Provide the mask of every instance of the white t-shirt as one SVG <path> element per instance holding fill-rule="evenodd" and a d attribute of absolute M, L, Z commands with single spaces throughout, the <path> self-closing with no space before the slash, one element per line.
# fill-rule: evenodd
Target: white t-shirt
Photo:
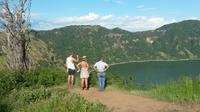
<path fill-rule="evenodd" d="M 100 72 L 105 72 L 105 67 L 109 65 L 108 64 L 102 61 L 98 61 L 100 62 L 95 63 L 94 67 L 96 67 L 99 73 Z"/>
<path fill-rule="evenodd" d="M 68 58 L 67 56 L 66 63 L 68 69 L 72 69 L 75 70 L 75 65 L 73 61 L 75 59 L 71 56 L 69 56 Z"/>

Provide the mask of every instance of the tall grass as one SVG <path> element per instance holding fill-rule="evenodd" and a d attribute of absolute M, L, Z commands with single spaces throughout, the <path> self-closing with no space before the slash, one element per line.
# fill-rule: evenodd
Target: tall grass
<path fill-rule="evenodd" d="M 113 86 L 118 89 L 124 89 L 132 92 L 133 93 L 137 95 L 148 96 L 161 100 L 169 101 L 174 102 L 181 103 L 185 103 L 189 104 L 194 103 L 200 103 L 200 75 L 193 79 L 190 77 L 186 77 L 186 76 L 181 78 L 177 81 L 171 81 L 165 84 L 157 85 L 155 85 L 151 83 L 149 83 L 149 86 L 144 88 L 144 87 L 138 85 L 134 82 L 134 78 L 133 76 L 123 77 L 119 75 L 109 74 L 108 73 L 107 80 L 107 85 L 109 86 Z"/>
<path fill-rule="evenodd" d="M 193 80 L 192 78 L 188 77 L 184 77 L 179 80 L 175 82 L 170 82 L 164 85 L 160 85 L 156 86 L 153 88 L 147 91 L 146 94 L 147 95 L 163 100 L 166 100 L 174 102 L 183 103 L 200 103 L 200 75 Z"/>

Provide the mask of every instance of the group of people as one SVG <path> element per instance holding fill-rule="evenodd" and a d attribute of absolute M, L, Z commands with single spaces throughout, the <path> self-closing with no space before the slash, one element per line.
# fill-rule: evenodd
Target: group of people
<path fill-rule="evenodd" d="M 77 68 L 77 72 L 80 72 L 81 83 L 81 87 L 83 91 L 85 89 L 88 90 L 89 88 L 88 83 L 88 79 L 90 74 L 89 71 L 90 65 L 89 65 L 87 57 L 85 56 L 82 57 L 81 61 L 79 61 L 79 59 L 78 55 L 76 55 L 72 53 L 67 57 L 66 62 L 66 64 L 65 64 L 67 68 L 68 77 L 67 81 L 69 86 L 73 86 L 74 85 L 74 81 L 76 72 L 76 68 Z M 106 71 L 109 67 L 109 65 L 105 62 L 104 62 L 102 57 L 100 57 L 98 62 L 96 62 L 92 68 L 97 72 L 98 82 L 99 90 L 102 91 L 105 89 Z M 79 64 L 76 64 L 77 63 Z"/>

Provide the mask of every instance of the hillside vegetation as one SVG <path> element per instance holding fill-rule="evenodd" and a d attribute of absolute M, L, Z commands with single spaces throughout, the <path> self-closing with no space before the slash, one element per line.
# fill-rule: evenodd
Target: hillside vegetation
<path fill-rule="evenodd" d="M 81 25 L 73 26 L 69 26 L 57 29 L 46 31 L 34 31 L 34 35 L 48 44 L 49 47 L 54 49 L 55 53 L 59 56 L 59 58 L 65 59 L 70 52 L 74 52 L 80 55 L 87 55 L 92 62 L 96 60 L 99 56 L 103 56 L 109 63 L 129 61 L 140 60 L 156 60 L 160 59 L 164 60 L 171 59 L 196 59 L 200 57 L 200 21 L 196 20 L 187 20 L 182 22 L 165 25 L 157 29 L 151 31 L 137 32 L 130 32 L 123 30 L 119 28 L 110 29 L 100 26 Z"/>

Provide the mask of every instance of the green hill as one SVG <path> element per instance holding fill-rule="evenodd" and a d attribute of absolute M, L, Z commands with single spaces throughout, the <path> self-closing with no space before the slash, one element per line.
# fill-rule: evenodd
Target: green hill
<path fill-rule="evenodd" d="M 110 29 L 100 26 L 81 25 L 73 26 L 69 26 L 57 29 L 46 31 L 37 31 L 35 34 L 36 37 L 46 42 L 49 46 L 53 48 L 55 52 L 60 58 L 65 59 L 67 55 L 71 52 L 75 52 L 82 56 L 83 55 L 87 55 L 92 62 L 96 60 L 100 56 L 105 57 L 107 61 L 112 62 L 117 62 L 138 60 L 165 59 L 196 59 L 200 57 L 200 21 L 196 20 L 187 20 L 182 22 L 165 25 L 157 29 L 151 31 L 137 32 L 130 32 L 123 30 L 119 28 Z"/>
<path fill-rule="evenodd" d="M 198 20 L 186 20 L 188 21 L 183 21 L 178 23 L 168 24 L 170 25 L 165 25 L 155 30 L 158 31 L 165 31 L 166 34 L 169 34 L 165 36 L 167 36 L 171 35 L 171 37 L 178 36 L 181 38 L 187 38 L 192 37 L 196 38 L 194 37 L 199 37 L 200 33 L 200 21 Z"/>
<path fill-rule="evenodd" d="M 157 29 L 149 31 L 137 32 L 131 32 L 118 28 L 110 29 L 97 25 L 93 26 L 89 25 L 75 25 L 51 30 L 47 31 L 32 31 L 32 46 L 31 48 L 32 52 L 31 56 L 37 60 L 42 60 L 54 56 L 53 52 L 60 58 L 64 60 L 69 53 L 72 52 L 79 54 L 81 56 L 85 55 L 89 57 L 90 62 L 92 63 L 97 60 L 98 56 L 103 56 L 109 63 L 124 62 L 130 61 L 145 60 L 156 60 L 163 59 L 161 60 L 174 59 L 196 59 L 200 58 L 200 21 L 196 20 L 187 20 L 182 22 L 165 25 Z M 0 47 L 1 45 L 0 54 L 0 63 L 5 59 L 2 58 L 4 55 L 2 51 L 3 47 L 2 47 L 5 42 L 0 38 Z M 0 37 L 4 36 L 1 32 Z"/>

